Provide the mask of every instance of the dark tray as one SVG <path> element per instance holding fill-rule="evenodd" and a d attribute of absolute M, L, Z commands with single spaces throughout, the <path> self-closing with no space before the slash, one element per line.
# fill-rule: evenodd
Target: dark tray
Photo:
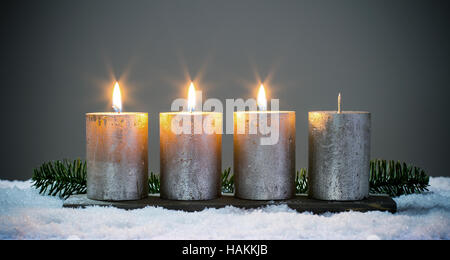
<path fill-rule="evenodd" d="M 395 201 L 388 196 L 382 195 L 372 195 L 367 199 L 360 201 L 348 201 L 344 202 L 338 201 L 324 201 L 311 199 L 304 195 L 298 195 L 292 199 L 277 201 L 257 201 L 238 199 L 231 195 L 224 195 L 217 199 L 205 201 L 177 201 L 161 199 L 158 195 L 150 195 L 145 199 L 134 201 L 123 201 L 119 202 L 99 201 L 89 199 L 85 195 L 75 195 L 71 196 L 65 201 L 63 206 L 67 208 L 82 208 L 90 206 L 110 206 L 127 210 L 138 209 L 150 206 L 160 207 L 172 210 L 180 210 L 190 212 L 200 211 L 207 208 L 223 208 L 229 206 L 246 209 L 252 209 L 264 207 L 272 205 L 285 205 L 299 212 L 311 212 L 317 214 L 321 214 L 327 212 L 333 213 L 351 211 L 363 212 L 374 211 L 385 211 L 395 213 L 397 209 Z"/>

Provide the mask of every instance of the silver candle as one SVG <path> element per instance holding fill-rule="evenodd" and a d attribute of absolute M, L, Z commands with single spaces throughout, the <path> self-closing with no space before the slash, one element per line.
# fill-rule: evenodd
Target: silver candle
<path fill-rule="evenodd" d="M 135 200 L 145 198 L 148 194 L 148 113 L 88 113 L 86 117 L 87 187 L 87 194 L 88 198 L 96 200 L 116 201 Z"/>
<path fill-rule="evenodd" d="M 234 113 L 234 168 L 235 196 L 242 199 L 257 200 L 276 200 L 289 199 L 295 195 L 295 112 L 289 111 L 243 111 Z M 271 121 L 271 114 L 276 114 L 279 128 L 279 139 L 275 144 L 269 145 L 261 145 L 261 138 L 268 137 L 258 131 L 255 133 L 251 133 L 252 124 L 258 130 L 260 126 L 260 118 L 267 120 L 268 124 L 277 123 Z M 245 132 L 239 134 L 238 125 L 245 125 Z"/>
<path fill-rule="evenodd" d="M 220 196 L 221 192 L 221 172 L 222 124 L 222 113 L 212 112 L 171 112 L 167 113 L 160 113 L 160 160 L 161 182 L 161 198 L 175 200 L 207 200 L 214 199 Z M 187 131 L 181 132 L 173 131 L 184 122 L 188 127 Z"/>
<path fill-rule="evenodd" d="M 369 196 L 370 135 L 371 127 L 371 116 L 369 112 L 360 112 L 346 111 L 340 112 L 340 101 L 338 111 L 321 111 L 309 112 L 309 173 L 308 177 L 309 189 L 309 194 L 311 198 L 323 200 L 342 201 L 361 200 Z"/>

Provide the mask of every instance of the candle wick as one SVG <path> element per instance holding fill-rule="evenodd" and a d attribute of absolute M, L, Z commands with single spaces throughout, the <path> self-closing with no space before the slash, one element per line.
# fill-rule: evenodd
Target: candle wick
<path fill-rule="evenodd" d="M 120 114 L 121 112 L 121 110 L 118 106 L 114 105 L 112 106 L 115 111 L 115 112 Z"/>
<path fill-rule="evenodd" d="M 339 93 L 338 98 L 338 112 L 340 115 L 341 111 L 341 93 Z"/>

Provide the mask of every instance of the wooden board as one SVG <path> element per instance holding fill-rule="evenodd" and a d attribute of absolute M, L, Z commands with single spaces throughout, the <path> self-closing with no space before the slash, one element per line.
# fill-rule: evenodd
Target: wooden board
<path fill-rule="evenodd" d="M 67 208 L 82 208 L 92 206 L 110 206 L 128 210 L 144 208 L 148 206 L 156 207 L 160 207 L 172 210 L 180 210 L 188 212 L 200 211 L 207 208 L 222 208 L 229 206 L 246 209 L 254 209 L 274 205 L 285 205 L 299 212 L 311 212 L 315 214 L 320 214 L 328 212 L 336 213 L 350 211 L 364 212 L 373 211 L 385 211 L 395 213 L 397 209 L 395 201 L 390 197 L 383 195 L 372 195 L 367 199 L 360 201 L 343 202 L 335 201 L 324 201 L 311 199 L 304 195 L 298 195 L 293 199 L 278 201 L 255 201 L 238 199 L 231 195 L 224 195 L 217 199 L 205 201 L 177 201 L 160 199 L 159 195 L 150 195 L 148 198 L 136 201 L 109 202 L 107 201 L 97 201 L 89 199 L 85 195 L 74 195 L 70 197 L 65 201 L 63 206 Z"/>

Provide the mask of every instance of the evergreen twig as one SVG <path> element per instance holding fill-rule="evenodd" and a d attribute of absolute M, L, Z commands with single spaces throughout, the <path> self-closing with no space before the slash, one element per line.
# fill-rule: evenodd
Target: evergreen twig
<path fill-rule="evenodd" d="M 86 193 L 86 162 L 83 163 L 80 159 L 76 159 L 73 163 L 67 160 L 51 162 L 42 164 L 39 168 L 34 170 L 32 181 L 34 182 L 33 186 L 39 189 L 40 194 L 47 194 L 53 196 L 59 196 L 63 198 L 66 198 L 73 194 L 81 194 Z"/>
<path fill-rule="evenodd" d="M 428 191 L 429 182 L 429 178 L 422 169 L 399 162 L 382 160 L 372 160 L 370 163 L 370 192 L 374 194 L 387 194 L 391 196 L 397 196 Z M 73 194 L 82 194 L 86 192 L 86 178 L 87 174 L 86 167 L 86 163 L 78 159 L 72 163 L 68 160 L 45 163 L 39 168 L 34 170 L 32 181 L 34 182 L 33 186 L 40 190 L 40 194 L 46 194 L 66 198 Z M 296 194 L 307 193 L 308 189 L 307 174 L 307 169 L 303 168 L 296 172 L 295 180 Z M 231 172 L 231 168 L 227 168 L 222 174 L 222 191 L 225 193 L 234 193 L 234 176 Z M 148 182 L 149 188 L 149 193 L 155 194 L 160 192 L 160 177 L 151 171 Z"/>
<path fill-rule="evenodd" d="M 227 168 L 227 169 L 223 171 L 222 176 L 222 192 L 225 193 L 234 193 L 234 176 L 231 172 L 231 168 Z"/>
<path fill-rule="evenodd" d="M 428 191 L 427 187 L 429 186 L 429 178 L 423 170 L 419 168 L 399 162 L 382 160 L 372 160 L 370 163 L 370 192 L 377 194 L 379 193 L 384 194 L 388 194 L 392 196 L 398 196 L 407 194 L 420 193 Z"/>
<path fill-rule="evenodd" d="M 148 179 L 148 183 L 149 189 L 148 189 L 150 194 L 156 194 L 160 192 L 160 180 L 159 176 L 151 172 Z"/>
<path fill-rule="evenodd" d="M 301 168 L 299 172 L 298 170 L 296 173 L 295 180 L 296 194 L 304 194 L 308 192 L 307 172 L 307 169 L 305 168 Z"/>

